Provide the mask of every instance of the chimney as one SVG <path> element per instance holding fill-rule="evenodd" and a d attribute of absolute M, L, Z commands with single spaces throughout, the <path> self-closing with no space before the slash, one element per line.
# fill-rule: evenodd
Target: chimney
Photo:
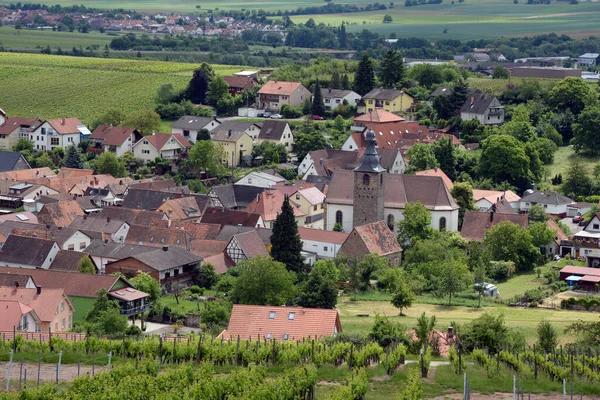
<path fill-rule="evenodd" d="M 42 286 L 38 285 L 36 285 L 36 294 L 39 295 L 41 294 L 42 290 Z"/>
<path fill-rule="evenodd" d="M 232 133 L 232 132 L 231 128 L 228 132 L 228 137 L 231 137 Z"/>
<path fill-rule="evenodd" d="M 107 223 L 110 223 L 111 220 L 110 217 L 107 217 L 106 220 Z"/>
<path fill-rule="evenodd" d="M 169 221 L 167 223 L 167 227 L 170 228 L 171 228 L 171 223 L 172 223 L 171 219 L 166 220 Z"/>
<path fill-rule="evenodd" d="M 163 246 L 162 248 L 164 252 L 168 252 L 169 251 L 169 247 L 167 246 Z"/>
<path fill-rule="evenodd" d="M 328 89 L 329 93 L 331 93 L 331 88 Z"/>
<path fill-rule="evenodd" d="M 237 231 L 238 235 L 240 233 L 242 233 L 242 224 L 238 224 L 237 227 L 238 227 Z"/>
<path fill-rule="evenodd" d="M 124 185 L 123 184 L 123 180 L 120 180 L 119 183 L 120 186 Z"/>
<path fill-rule="evenodd" d="M 85 215 L 84 213 L 83 218 L 85 221 L 88 217 L 88 215 L 86 214 Z"/>
<path fill-rule="evenodd" d="M 105 239 L 104 241 L 104 245 L 105 247 L 108 243 L 109 242 L 108 239 Z"/>
<path fill-rule="evenodd" d="M 65 120 L 63 117 L 61 120 L 61 125 L 65 125 Z"/>
<path fill-rule="evenodd" d="M 494 218 L 494 215 L 495 207 L 491 207 L 493 208 L 490 208 L 490 222 L 493 222 Z"/>
<path fill-rule="evenodd" d="M 447 339 L 449 340 L 453 339 L 454 335 L 453 328 L 452 326 L 449 326 L 447 332 Z"/>

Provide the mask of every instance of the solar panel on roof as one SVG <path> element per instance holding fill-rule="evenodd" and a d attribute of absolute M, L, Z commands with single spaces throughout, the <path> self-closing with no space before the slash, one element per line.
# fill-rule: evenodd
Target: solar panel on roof
<path fill-rule="evenodd" d="M 26 221 L 29 220 L 29 217 L 25 216 L 27 215 L 21 214 L 16 214 L 16 217 L 22 221 Z"/>
<path fill-rule="evenodd" d="M 114 293 L 118 294 L 116 295 L 124 296 L 125 294 L 125 293 L 121 291 L 118 291 Z"/>
<path fill-rule="evenodd" d="M 135 293 L 136 291 L 135 289 L 131 288 L 127 288 L 126 291 L 131 293 Z"/>

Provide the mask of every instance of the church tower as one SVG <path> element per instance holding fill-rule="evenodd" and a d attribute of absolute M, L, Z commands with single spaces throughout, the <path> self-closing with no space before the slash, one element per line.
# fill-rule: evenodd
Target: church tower
<path fill-rule="evenodd" d="M 384 168 L 381 166 L 379 157 L 376 150 L 376 142 L 375 133 L 372 128 L 367 131 L 366 137 L 367 147 L 361 159 L 360 166 L 354 169 L 354 190 L 353 213 L 353 226 L 355 227 L 378 221 L 384 220 L 384 187 L 383 178 Z"/>

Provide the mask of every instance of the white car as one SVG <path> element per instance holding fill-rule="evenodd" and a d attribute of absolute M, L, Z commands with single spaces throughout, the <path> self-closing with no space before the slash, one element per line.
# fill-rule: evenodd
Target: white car
<path fill-rule="evenodd" d="M 272 119 L 281 119 L 284 117 L 280 114 L 273 114 L 269 117 Z"/>

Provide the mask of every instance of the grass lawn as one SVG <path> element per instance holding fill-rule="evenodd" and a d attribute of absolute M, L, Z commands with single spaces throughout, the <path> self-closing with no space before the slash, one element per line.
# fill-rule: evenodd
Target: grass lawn
<path fill-rule="evenodd" d="M 566 175 L 570 160 L 575 156 L 575 152 L 572 146 L 565 146 L 559 148 L 557 152 L 554 155 L 554 162 L 547 167 L 547 178 L 543 183 L 550 185 L 550 179 L 557 174 L 563 174 L 563 182 Z M 589 173 L 592 174 L 594 166 L 600 162 L 600 155 L 595 157 L 581 157 L 582 163 L 586 166 Z"/>
<path fill-rule="evenodd" d="M 70 50 L 74 47 L 82 46 L 84 49 L 89 46 L 94 45 L 99 45 L 101 52 L 108 43 L 116 36 L 111 36 L 94 31 L 86 34 L 77 32 L 65 32 L 51 31 L 29 30 L 25 29 L 18 32 L 11 26 L 0 27 L 0 42 L 4 47 L 14 49 L 32 49 L 49 46 L 53 49 L 61 48 L 63 50 Z"/>

